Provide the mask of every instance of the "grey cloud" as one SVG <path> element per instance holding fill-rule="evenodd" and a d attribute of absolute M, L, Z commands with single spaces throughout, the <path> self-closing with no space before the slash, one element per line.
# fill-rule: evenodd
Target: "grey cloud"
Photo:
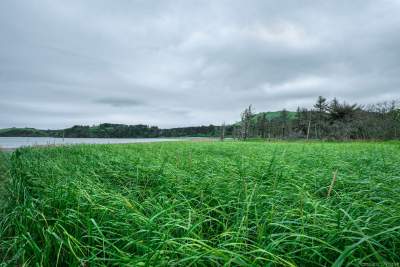
<path fill-rule="evenodd" d="M 0 127 L 25 126 L 48 128 L 66 127 L 75 124 L 91 124 L 104 122 L 143 123 L 168 127 L 237 121 L 241 109 L 251 103 L 259 110 L 295 109 L 299 105 L 311 106 L 317 96 L 337 97 L 362 104 L 400 98 L 400 2 L 395 0 L 374 1 L 368 0 L 289 1 L 250 0 L 193 1 L 189 0 L 163 1 L 122 0 L 116 3 L 104 0 L 38 1 L 25 1 L 2 0 L 0 6 Z"/>
<path fill-rule="evenodd" d="M 139 100 L 133 99 L 122 98 L 112 97 L 107 97 L 105 98 L 101 98 L 94 101 L 97 103 L 106 104 L 114 107 L 118 107 L 135 106 L 140 106 L 145 104 L 145 102 Z"/>

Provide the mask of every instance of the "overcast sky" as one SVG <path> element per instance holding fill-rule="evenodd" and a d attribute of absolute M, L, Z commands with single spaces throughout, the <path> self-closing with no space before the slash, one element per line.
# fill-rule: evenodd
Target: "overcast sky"
<path fill-rule="evenodd" d="M 32 0 L 28 1 L 0 0 L 0 128 L 14 126 L 18 127 L 59 128 L 80 124 L 90 125 L 105 122 L 132 124 L 142 123 L 164 127 L 229 123 L 239 119 L 240 111 L 252 103 L 256 111 L 295 110 L 297 106 L 310 107 L 318 95 L 343 99 L 363 104 L 400 98 L 400 0 L 271 1 L 263 0 L 256 1 L 212 0 L 207 1 L 93 0 Z"/>

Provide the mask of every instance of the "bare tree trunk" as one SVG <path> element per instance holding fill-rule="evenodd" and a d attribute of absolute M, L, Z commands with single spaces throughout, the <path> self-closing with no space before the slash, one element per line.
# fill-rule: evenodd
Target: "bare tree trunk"
<path fill-rule="evenodd" d="M 318 139 L 318 133 L 317 129 L 317 125 L 316 123 L 314 129 L 315 127 L 315 138 Z"/>
<path fill-rule="evenodd" d="M 307 140 L 309 140 L 310 128 L 311 124 L 311 120 L 309 120 L 307 132 Z"/>
<path fill-rule="evenodd" d="M 225 135 L 225 122 L 224 122 L 221 127 L 221 133 L 220 140 L 223 141 L 224 141 Z"/>

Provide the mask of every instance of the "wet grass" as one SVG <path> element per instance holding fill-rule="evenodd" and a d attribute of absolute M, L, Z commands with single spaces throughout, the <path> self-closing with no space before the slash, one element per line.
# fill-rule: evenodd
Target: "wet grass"
<path fill-rule="evenodd" d="M 117 145 L 82 145 L 62 147 L 20 149 L 13 153 L 11 160 L 9 193 L 0 223 L 0 256 L 5 265 L 30 265 L 57 266 L 73 265 L 92 266 L 100 265 L 159 266 L 187 265 L 202 266 L 310 266 L 378 264 L 400 263 L 400 143 L 296 143 L 182 142 L 167 143 Z"/>

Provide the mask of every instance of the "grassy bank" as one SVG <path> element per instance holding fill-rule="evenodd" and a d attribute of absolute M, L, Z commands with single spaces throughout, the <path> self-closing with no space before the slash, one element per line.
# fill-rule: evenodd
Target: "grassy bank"
<path fill-rule="evenodd" d="M 5 264 L 54 266 L 73 265 L 192 265 L 205 266 L 226 264 L 247 266 L 260 265 L 297 266 L 356 265 L 370 263 L 381 265 L 400 262 L 400 143 L 302 143 L 180 142 L 119 145 L 80 145 L 67 147 L 29 148 L 17 150 L 11 158 L 11 185 L 8 206 L 0 223 L 1 258 Z"/>

